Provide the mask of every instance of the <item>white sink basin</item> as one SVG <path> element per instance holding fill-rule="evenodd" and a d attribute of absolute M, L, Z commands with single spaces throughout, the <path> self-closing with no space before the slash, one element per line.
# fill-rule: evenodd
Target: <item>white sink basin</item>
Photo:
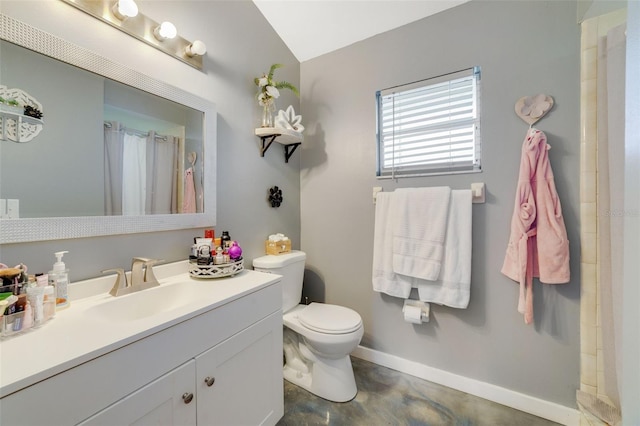
<path fill-rule="evenodd" d="M 185 283 L 167 284 L 125 295 L 111 298 L 104 302 L 93 306 L 87 309 L 87 313 L 93 314 L 102 319 L 114 322 L 128 322 L 146 318 L 156 315 L 168 312 L 175 309 L 184 307 L 198 300 L 202 295 L 202 291 L 192 283 L 184 282 Z"/>
<path fill-rule="evenodd" d="M 231 278 L 209 279 L 195 279 L 188 275 L 188 261 L 160 265 L 154 270 L 161 286 L 114 298 L 108 293 L 114 283 L 114 276 L 104 276 L 71 283 L 69 287 L 70 307 L 55 313 L 55 318 L 39 328 L 1 342 L 0 371 L 0 397 L 2 398 L 133 343 L 180 324 L 270 286 L 280 279 L 279 275 L 244 270 Z"/>

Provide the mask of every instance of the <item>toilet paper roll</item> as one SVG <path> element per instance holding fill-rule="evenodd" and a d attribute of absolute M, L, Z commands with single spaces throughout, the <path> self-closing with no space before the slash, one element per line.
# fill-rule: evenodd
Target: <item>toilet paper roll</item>
<path fill-rule="evenodd" d="M 418 324 L 422 324 L 422 310 L 420 307 L 407 305 L 403 307 L 404 320 L 411 323 Z"/>

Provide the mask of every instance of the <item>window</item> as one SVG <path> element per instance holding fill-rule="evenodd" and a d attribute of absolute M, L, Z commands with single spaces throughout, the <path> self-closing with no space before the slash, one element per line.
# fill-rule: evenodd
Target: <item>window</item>
<path fill-rule="evenodd" d="M 415 176 L 437 174 L 468 173 L 481 171 L 481 161 L 479 98 L 480 67 L 465 70 L 376 92 L 377 104 L 377 125 L 378 161 L 377 176 L 382 177 Z"/>

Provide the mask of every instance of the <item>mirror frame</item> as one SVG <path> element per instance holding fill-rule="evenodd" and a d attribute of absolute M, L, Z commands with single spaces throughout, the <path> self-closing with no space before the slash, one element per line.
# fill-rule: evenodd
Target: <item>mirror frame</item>
<path fill-rule="evenodd" d="M 0 39 L 4 40 L 108 78 L 182 104 L 200 111 L 204 113 L 203 168 L 203 183 L 204 213 L 186 214 L 165 214 L 138 216 L 102 216 L 0 219 L 0 244 L 30 242 L 151 232 L 214 226 L 216 222 L 216 147 L 217 117 L 214 103 L 114 62 L 93 52 L 0 13 Z"/>

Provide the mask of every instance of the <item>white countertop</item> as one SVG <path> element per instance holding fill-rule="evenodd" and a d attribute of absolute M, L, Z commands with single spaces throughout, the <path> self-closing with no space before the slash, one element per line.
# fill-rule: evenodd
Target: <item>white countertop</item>
<path fill-rule="evenodd" d="M 70 307 L 57 312 L 55 317 L 40 327 L 0 341 L 0 398 L 7 395 L 164 329 L 191 318 L 265 287 L 279 280 L 279 275 L 244 270 L 233 277 L 213 279 L 193 279 L 187 273 L 187 261 L 153 267 L 161 286 L 176 286 L 176 290 L 187 286 L 194 299 L 185 305 L 179 305 L 160 313 L 129 321 L 112 320 L 95 314 L 94 307 L 113 301 L 114 297 L 107 293 L 115 281 L 115 275 L 107 276 L 72 284 L 69 289 Z M 153 289 L 132 294 L 137 295 Z"/>

